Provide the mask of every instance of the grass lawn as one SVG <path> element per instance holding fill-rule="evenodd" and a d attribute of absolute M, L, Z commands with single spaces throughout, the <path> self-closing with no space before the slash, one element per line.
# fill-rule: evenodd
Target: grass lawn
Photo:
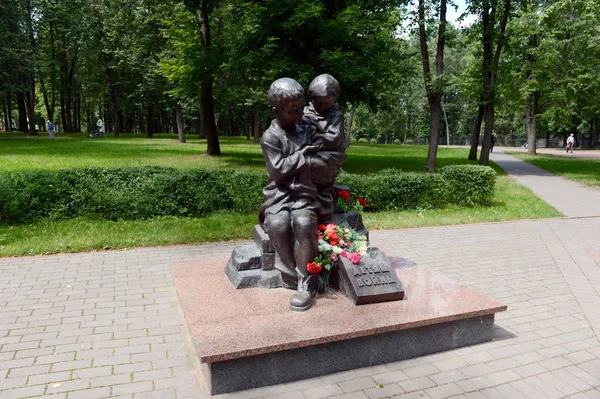
<path fill-rule="evenodd" d="M 509 153 L 511 155 L 544 169 L 556 174 L 575 181 L 590 187 L 600 190 L 600 159 L 593 159 L 571 158 L 560 156 L 545 154 L 539 154 L 535 156 L 529 156 L 523 153 Z"/>
<path fill-rule="evenodd" d="M 263 171 L 265 167 L 260 145 L 248 141 L 243 137 L 220 137 L 222 157 L 210 157 L 203 155 L 206 149 L 206 141 L 195 138 L 188 138 L 185 144 L 178 143 L 176 135 L 158 134 L 151 140 L 141 135 L 124 134 L 118 139 L 111 138 L 89 140 L 84 134 L 66 135 L 59 135 L 57 139 L 50 140 L 46 137 L 28 138 L 13 134 L 5 133 L 0 135 L 0 172 L 28 169 L 61 169 L 92 166 L 113 167 L 141 166 L 150 165 L 191 168 L 227 169 Z M 427 147 L 367 144 L 352 144 L 347 151 L 348 159 L 343 165 L 344 171 L 357 174 L 374 173 L 387 168 L 396 168 L 405 171 L 425 172 Z M 440 147 L 438 151 L 438 167 L 453 164 L 464 164 L 475 163 L 468 160 L 464 149 Z M 501 173 L 501 169 L 495 169 Z"/>
<path fill-rule="evenodd" d="M 24 138 L 18 135 L 0 134 L 0 173 L 25 169 L 55 169 L 92 166 L 131 166 L 154 165 L 194 168 L 265 170 L 260 147 L 241 138 L 221 138 L 223 157 L 208 157 L 203 155 L 207 142 L 190 138 L 187 144 L 179 144 L 175 135 L 158 135 L 153 139 L 137 136 L 124 135 L 120 139 L 89 140 L 82 134 L 50 140 L 43 136 L 39 138 Z M 78 218 L 67 220 L 45 219 L 29 225 L 0 226 L 0 256 L 9 256 L 124 248 L 144 246 L 197 243 L 239 239 L 250 239 L 252 227 L 257 221 L 256 214 L 235 214 L 223 212 L 200 218 L 180 218 L 172 217 L 144 220 L 111 222 L 92 218 Z M 510 177 L 499 175 L 493 206 L 466 208 L 457 206 L 433 210 L 428 209 L 388 212 L 364 213 L 367 229 L 386 229 L 555 217 L 561 214 L 533 195 L 531 191 L 517 184 Z M 405 171 L 425 171 L 427 146 L 409 146 L 354 144 L 348 149 L 348 159 L 344 166 L 345 172 L 366 174 L 393 167 Z M 467 149 L 439 147 L 438 167 L 451 164 L 468 164 Z M 497 166 L 493 165 L 500 174 L 504 173 Z"/>

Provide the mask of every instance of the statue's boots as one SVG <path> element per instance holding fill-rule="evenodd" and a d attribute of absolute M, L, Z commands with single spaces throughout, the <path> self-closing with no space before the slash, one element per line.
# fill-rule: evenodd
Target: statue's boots
<path fill-rule="evenodd" d="M 299 271 L 297 269 L 298 275 L 298 287 L 296 292 L 291 296 L 290 303 L 290 309 L 296 311 L 304 311 L 310 309 L 315 302 L 318 289 L 318 275 L 308 274 L 304 275 Z"/>

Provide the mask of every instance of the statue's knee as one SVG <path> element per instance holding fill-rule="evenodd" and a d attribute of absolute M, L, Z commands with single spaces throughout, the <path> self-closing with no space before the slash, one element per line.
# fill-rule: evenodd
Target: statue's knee
<path fill-rule="evenodd" d="M 309 237 L 316 233 L 317 226 L 316 217 L 305 215 L 301 215 L 294 218 L 294 230 L 297 235 L 307 236 Z"/>
<path fill-rule="evenodd" d="M 277 214 L 275 215 L 270 215 L 266 218 L 265 223 L 269 232 L 270 233 L 282 234 L 290 229 L 290 220 L 289 215 L 285 214 Z"/>

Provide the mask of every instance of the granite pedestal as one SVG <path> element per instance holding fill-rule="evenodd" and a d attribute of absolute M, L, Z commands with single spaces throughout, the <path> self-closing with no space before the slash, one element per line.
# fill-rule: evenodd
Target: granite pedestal
<path fill-rule="evenodd" d="M 506 306 L 470 288 L 462 286 L 425 268 L 398 258 L 391 258 L 395 273 L 404 285 L 405 300 L 356 306 L 341 294 L 335 292 L 319 296 L 315 306 L 306 312 L 292 312 L 288 310 L 289 296 L 294 292 L 283 288 L 236 290 L 222 271 L 228 259 L 179 263 L 171 266 L 175 283 L 190 330 L 212 394 L 231 392 L 325 375 L 331 373 L 411 358 L 441 351 L 491 340 L 495 313 L 506 310 Z"/>

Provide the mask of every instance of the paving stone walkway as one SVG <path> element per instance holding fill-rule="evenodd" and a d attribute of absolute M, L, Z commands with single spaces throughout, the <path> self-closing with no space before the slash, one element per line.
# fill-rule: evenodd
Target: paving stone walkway
<path fill-rule="evenodd" d="M 508 305 L 508 311 L 497 315 L 493 342 L 394 363 L 350 371 L 292 383 L 219 396 L 215 398 L 438 398 L 600 398 L 600 217 L 579 218 L 452 226 L 372 232 L 372 242 L 395 255 L 412 260 L 491 296 Z M 203 398 L 208 396 L 168 266 L 174 262 L 228 257 L 237 241 L 193 246 L 176 246 L 100 252 L 0 259 L 0 398 Z"/>
<path fill-rule="evenodd" d="M 559 176 L 531 164 L 522 161 L 512 156 L 506 154 L 500 151 L 493 152 L 490 158 L 521 184 L 529 188 L 539 197 L 557 209 L 566 216 L 573 217 L 600 216 L 600 191 L 589 188 L 573 181 Z"/>

